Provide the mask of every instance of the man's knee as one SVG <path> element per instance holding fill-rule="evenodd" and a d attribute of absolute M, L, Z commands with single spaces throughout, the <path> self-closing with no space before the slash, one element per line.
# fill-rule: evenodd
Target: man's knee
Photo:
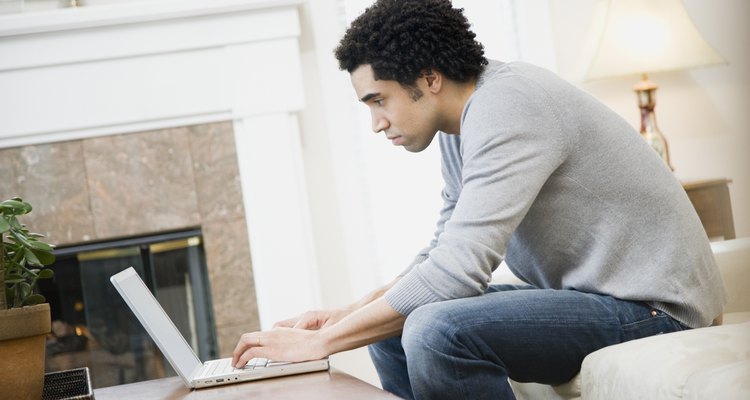
<path fill-rule="evenodd" d="M 426 347 L 439 351 L 448 342 L 447 338 L 453 334 L 454 324 L 451 324 L 449 316 L 445 313 L 440 303 L 432 303 L 420 307 L 413 311 L 407 318 L 403 329 L 401 342 L 404 350 L 407 354 L 422 350 Z"/>

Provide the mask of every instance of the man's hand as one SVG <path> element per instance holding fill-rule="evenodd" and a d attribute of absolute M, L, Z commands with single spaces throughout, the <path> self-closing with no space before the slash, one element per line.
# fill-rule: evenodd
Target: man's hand
<path fill-rule="evenodd" d="M 353 306 L 341 309 L 321 311 L 311 311 L 296 317 L 276 323 L 273 329 L 268 331 L 247 333 L 242 335 L 233 353 L 232 365 L 238 368 L 243 368 L 251 358 L 266 358 L 276 361 L 286 361 L 295 362 L 321 359 L 335 353 L 360 347 L 399 334 L 406 318 L 391 308 L 382 297 L 383 293 L 396 282 L 397 278 L 390 283 L 366 296 Z"/>
<path fill-rule="evenodd" d="M 342 319 L 352 312 L 350 309 L 337 309 L 335 310 L 318 310 L 306 312 L 296 317 L 277 322 L 274 326 L 274 328 L 282 327 L 312 330 L 317 330 L 334 324 Z"/>
<path fill-rule="evenodd" d="M 242 368 L 250 359 L 258 357 L 274 360 L 295 361 L 304 361 L 322 358 L 328 355 L 323 349 L 322 345 L 314 341 L 321 336 L 304 331 L 315 331 L 334 324 L 349 314 L 352 310 L 342 309 L 335 310 L 319 310 L 306 312 L 296 317 L 277 322 L 271 331 L 246 333 L 241 336 L 233 354 L 232 364 L 237 368 Z"/>
<path fill-rule="evenodd" d="M 235 368 L 243 368 L 252 358 L 266 358 L 272 360 L 276 360 L 296 362 L 321 359 L 330 354 L 326 347 L 318 331 L 282 327 L 278 327 L 268 331 L 247 333 L 242 335 L 233 353 L 232 364 Z"/>

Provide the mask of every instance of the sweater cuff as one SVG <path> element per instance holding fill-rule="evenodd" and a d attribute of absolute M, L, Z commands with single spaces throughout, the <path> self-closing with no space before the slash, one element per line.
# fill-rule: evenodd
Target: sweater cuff
<path fill-rule="evenodd" d="M 391 288 L 384 295 L 387 303 L 396 311 L 405 316 L 407 316 L 414 310 L 422 305 L 443 300 L 432 290 L 428 287 L 421 277 L 418 269 L 412 269 L 412 271 L 404 276 Z"/>

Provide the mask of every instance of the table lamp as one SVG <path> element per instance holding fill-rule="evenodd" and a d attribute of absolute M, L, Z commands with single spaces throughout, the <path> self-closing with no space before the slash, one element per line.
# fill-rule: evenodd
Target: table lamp
<path fill-rule="evenodd" d="M 642 136 L 673 171 L 667 142 L 657 125 L 654 110 L 657 85 L 648 79 L 648 73 L 688 69 L 727 62 L 703 38 L 696 28 L 680 0 L 600 0 L 594 19 L 594 55 L 584 75 L 584 80 L 591 80 L 639 74 L 643 79 L 634 86 L 641 114 L 640 132 Z"/>

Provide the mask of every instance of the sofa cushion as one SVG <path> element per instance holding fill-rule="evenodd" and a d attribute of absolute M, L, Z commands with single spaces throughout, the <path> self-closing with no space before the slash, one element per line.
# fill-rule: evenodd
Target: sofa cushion
<path fill-rule="evenodd" d="M 648 398 L 671 399 L 713 398 L 722 399 L 750 399 L 750 383 L 747 372 L 750 365 L 750 322 L 689 330 L 650 337 L 604 348 L 588 355 L 584 360 L 581 375 L 582 380 L 581 395 L 587 399 L 633 399 Z M 721 385 L 710 381 L 721 376 Z"/>
<path fill-rule="evenodd" d="M 684 399 L 696 400 L 709 399 L 750 399 L 750 359 L 745 359 L 735 362 L 698 372 L 692 376 L 686 384 Z M 728 397 L 720 397 L 724 395 Z"/>
<path fill-rule="evenodd" d="M 579 374 L 568 382 L 558 386 L 554 386 L 530 382 L 526 383 L 522 383 L 511 380 L 509 380 L 517 400 L 577 400 L 581 399 L 581 375 Z"/>

